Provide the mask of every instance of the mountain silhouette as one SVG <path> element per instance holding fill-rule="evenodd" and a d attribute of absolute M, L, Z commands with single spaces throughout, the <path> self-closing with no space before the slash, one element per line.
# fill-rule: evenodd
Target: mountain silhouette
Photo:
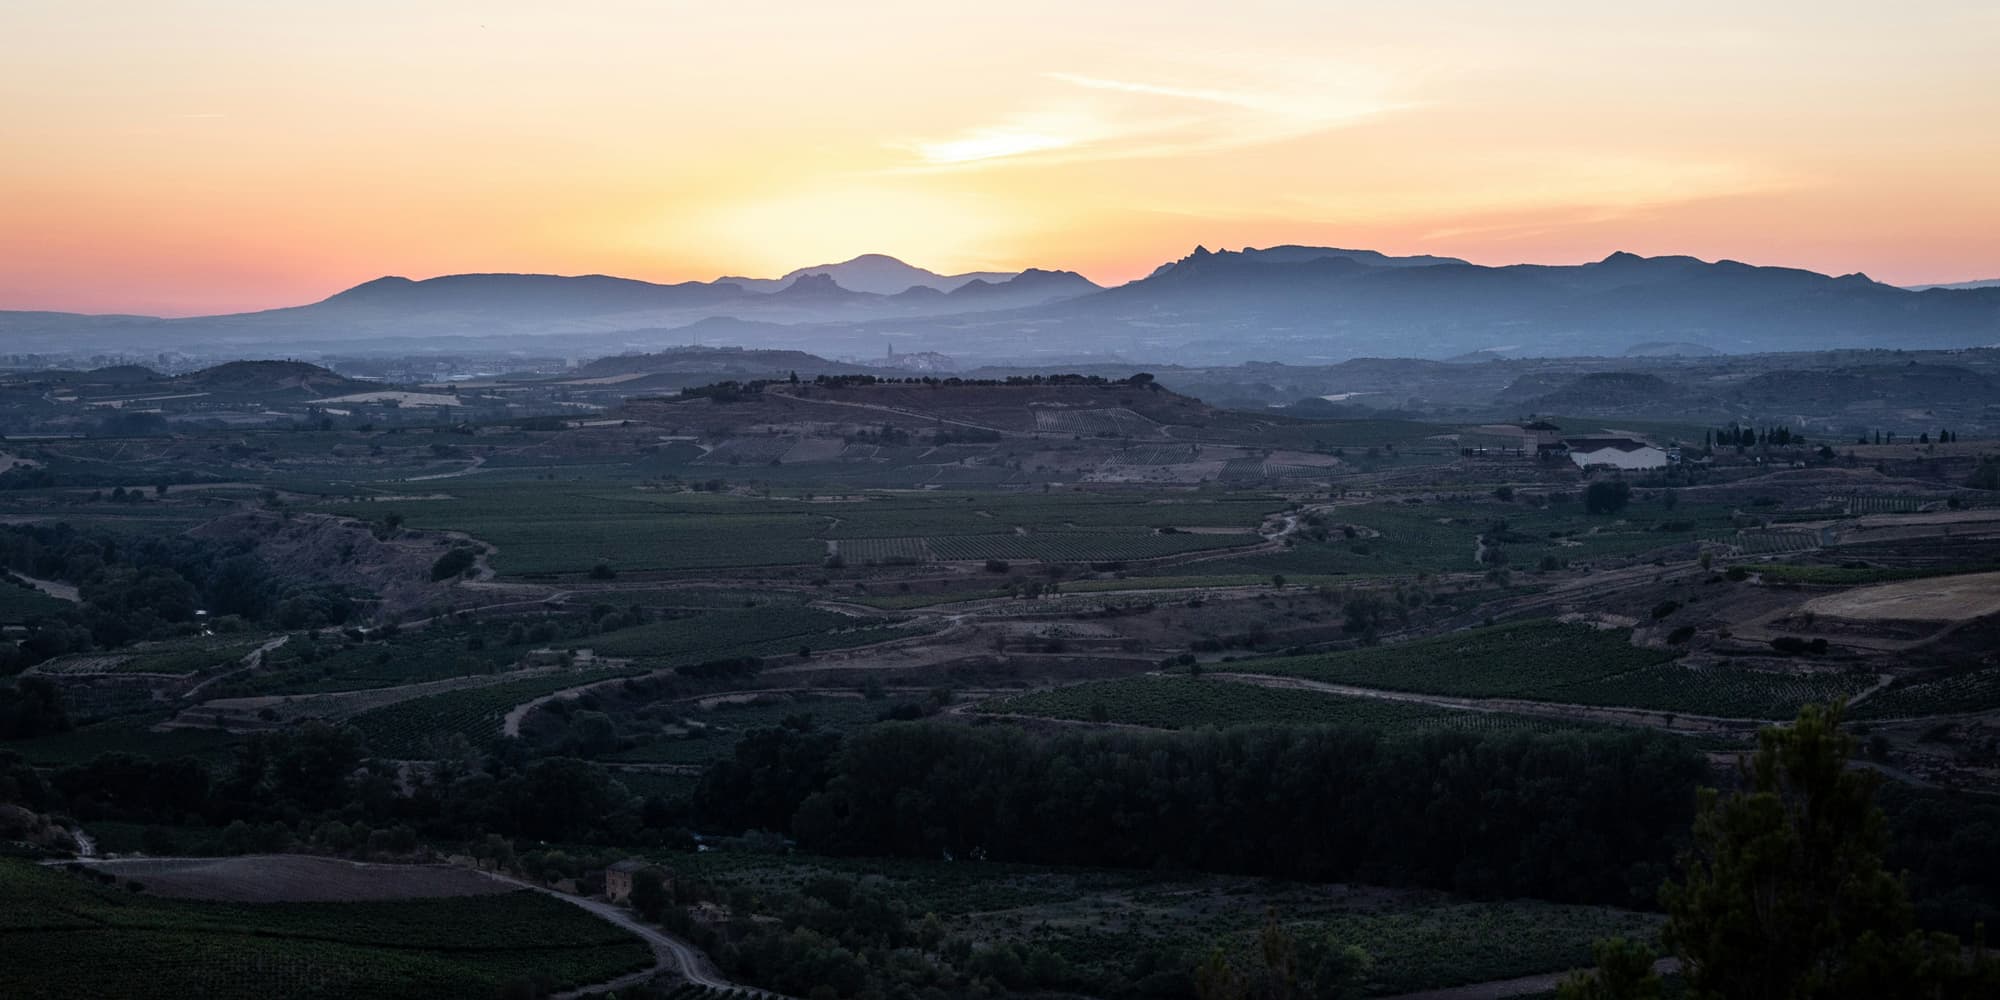
<path fill-rule="evenodd" d="M 908 263 L 887 254 L 868 253 L 840 262 L 796 269 L 776 279 L 761 279 L 726 277 L 717 280 L 736 283 L 750 290 L 768 292 L 780 290 L 807 275 L 828 275 L 847 290 L 893 296 L 917 286 L 948 293 L 976 279 L 998 284 L 1015 276 L 1010 272 L 970 272 L 953 275 L 943 275 Z"/>
<path fill-rule="evenodd" d="M 742 346 L 872 357 L 887 332 L 909 349 L 994 359 L 1118 354 L 1199 363 L 1336 361 L 1354 357 L 1617 356 L 1671 344 L 1727 354 L 1836 348 L 1954 348 L 2000 345 L 2000 288 L 1907 290 L 1855 274 L 1833 276 L 1802 269 L 1621 252 L 1578 265 L 1480 265 L 1445 256 L 1395 256 L 1355 249 L 1284 246 L 1236 251 L 1195 250 L 1128 284 L 1102 289 L 1072 271 L 1031 269 L 1012 275 L 939 275 L 880 254 L 771 278 L 661 284 L 602 275 L 466 274 L 424 279 L 380 277 L 308 305 L 245 314 L 172 320 L 51 313 L 0 313 L 0 335 L 18 352 L 100 349 L 260 351 L 407 350 L 505 339 L 509 349 L 607 353 L 730 340 Z"/>

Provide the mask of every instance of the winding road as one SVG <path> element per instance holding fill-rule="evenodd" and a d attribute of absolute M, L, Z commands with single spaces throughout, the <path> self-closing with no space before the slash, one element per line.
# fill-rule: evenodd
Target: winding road
<path fill-rule="evenodd" d="M 665 972 L 671 972 L 696 985 L 718 990 L 732 990 L 748 996 L 783 1000 L 782 995 L 729 981 L 714 967 L 705 954 L 691 944 L 644 923 L 629 911 L 612 903 L 568 894 L 511 876 L 483 870 L 487 877 L 524 889 L 538 892 L 579 907 L 638 936 L 648 944 L 657 959 L 654 967 L 606 982 L 555 995 L 559 999 L 597 995 L 637 985 Z"/>

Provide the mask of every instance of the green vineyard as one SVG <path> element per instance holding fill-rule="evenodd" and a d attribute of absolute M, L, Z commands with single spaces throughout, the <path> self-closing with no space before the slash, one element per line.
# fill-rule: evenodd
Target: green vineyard
<path fill-rule="evenodd" d="M 1240 662 L 1229 667 L 1236 671 L 1287 676 L 1390 690 L 1453 696 L 1547 698 L 1557 689 L 1616 676 L 1672 659 L 1672 654 L 1632 646 L 1627 632 L 1538 620 L 1465 631 L 1435 638 L 1344 652 Z"/>
<path fill-rule="evenodd" d="M 0 995 L 13 1000 L 91 1000 L 112 996 L 134 1000 L 182 1000 L 193 997 L 239 1000 L 316 995 L 350 998 L 492 998 L 511 984 L 542 978 L 562 988 L 604 981 L 652 964 L 651 952 L 639 939 L 569 904 L 527 891 L 497 895 L 381 902 L 233 904 L 160 899 L 101 884 L 86 876 L 9 861 L 0 863 Z"/>
<path fill-rule="evenodd" d="M 1171 676 L 1131 678 L 1093 682 L 996 700 L 981 705 L 979 711 L 990 714 L 1011 714 L 1173 729 L 1251 725 L 1326 725 L 1375 729 L 1396 734 L 1450 730 L 1476 732 L 1549 731 L 1599 727 L 1525 715 L 1435 707 L 1409 702 L 1272 687 L 1223 679 Z"/>

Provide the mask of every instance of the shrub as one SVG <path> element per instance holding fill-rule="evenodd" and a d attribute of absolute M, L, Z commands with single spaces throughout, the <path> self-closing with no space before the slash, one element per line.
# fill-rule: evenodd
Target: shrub
<path fill-rule="evenodd" d="M 1612 514 L 1621 511 L 1629 504 L 1631 491 L 1629 484 L 1619 480 L 1592 482 L 1585 492 L 1585 511 L 1590 514 Z"/>
<path fill-rule="evenodd" d="M 455 547 L 440 556 L 433 564 L 430 574 L 431 581 L 442 581 L 456 576 L 472 568 L 476 561 L 476 552 L 469 547 Z"/>

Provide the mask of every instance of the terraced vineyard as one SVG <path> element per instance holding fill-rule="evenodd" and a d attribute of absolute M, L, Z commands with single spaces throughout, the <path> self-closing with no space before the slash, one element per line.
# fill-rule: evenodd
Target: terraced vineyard
<path fill-rule="evenodd" d="M 1572 704 L 1630 708 L 1728 718 L 1782 721 L 1794 718 L 1803 704 L 1850 698 L 1876 683 L 1873 675 L 1842 672 L 1780 673 L 1721 667 L 1697 670 L 1674 664 L 1661 664 L 1608 678 L 1547 691 L 1546 699 Z"/>
<path fill-rule="evenodd" d="M 1892 685 L 1856 705 L 1849 713 L 1850 717 L 1874 719 L 1914 717 L 1945 714 L 1977 712 L 2000 708 L 2000 669 L 1983 669 L 1918 679 Z"/>
<path fill-rule="evenodd" d="M 256 634 L 228 636 L 199 636 L 143 643 L 115 650 L 72 655 L 51 661 L 39 668 L 41 672 L 53 674 L 113 673 L 188 676 L 233 665 L 272 636 Z"/>
<path fill-rule="evenodd" d="M 571 646 L 591 649 L 601 656 L 644 658 L 669 664 L 693 663 L 726 656 L 769 656 L 796 652 L 802 646 L 823 650 L 856 646 L 916 634 L 911 629 L 890 627 L 883 619 L 860 618 L 803 606 L 778 606 L 753 609 L 721 610 L 628 628 L 566 643 Z"/>
<path fill-rule="evenodd" d="M 778 725 L 791 716 L 811 716 L 816 729 L 845 730 L 871 724 L 899 706 L 916 704 L 906 699 L 867 700 L 862 698 L 812 697 L 772 694 L 744 703 L 723 703 L 707 709 L 690 703 L 676 711 L 681 721 L 700 727 L 681 738 L 667 737 L 610 755 L 605 760 L 628 763 L 703 764 L 732 755 L 739 736 L 752 729 Z"/>
<path fill-rule="evenodd" d="M 1922 497 L 1884 495 L 1856 495 L 1849 497 L 1848 509 L 1851 513 L 1859 515 L 1870 514 L 1913 513 L 1918 511 L 1928 504 L 1936 501 Z"/>
<path fill-rule="evenodd" d="M 718 851 L 688 857 L 676 866 L 704 880 L 769 897 L 798 891 L 798 887 L 824 877 L 879 880 L 913 911 L 937 913 L 950 931 L 1045 947 L 1079 970 L 1124 970 L 1134 955 L 1161 948 L 1199 956 L 1215 946 L 1253 954 L 1265 912 L 1275 909 L 1296 940 L 1334 939 L 1360 947 L 1374 960 L 1363 994 L 1378 996 L 1498 980 L 1588 964 L 1591 941 L 1611 935 L 1650 941 L 1658 933 L 1659 916 L 1610 908 L 1525 901 L 1471 902 L 1438 894 L 1154 872 L 1040 867 L 982 862 L 827 858 Z"/>
<path fill-rule="evenodd" d="M 542 975 L 562 988 L 600 982 L 652 964 L 651 952 L 638 938 L 569 904 L 527 890 L 503 895 L 381 902 L 232 904 L 153 898 L 61 871 L 0 859 L 0 994 L 14 1000 L 89 1000 L 113 996 L 130 1000 L 182 1000 L 189 997 L 253 1000 L 276 996 L 492 998 L 509 986 Z"/>
<path fill-rule="evenodd" d="M 614 494 L 601 485 L 554 489 L 523 489 L 503 484 L 453 485 L 452 499 L 386 502 L 328 507 L 334 512 L 376 522 L 394 513 L 412 528 L 460 530 L 498 547 L 493 565 L 503 573 L 530 575 L 585 572 L 602 562 L 618 570 L 679 570 L 817 563 L 825 549 L 817 539 L 828 521 L 822 516 L 805 516 L 752 501 L 702 494 Z"/>
<path fill-rule="evenodd" d="M 506 644 L 506 627 L 486 625 L 467 627 L 438 627 L 396 634 L 383 641 L 357 642 L 300 635 L 266 656 L 264 670 L 225 682 L 227 694 L 303 694 L 340 692 L 499 672 L 519 660 L 531 646 Z"/>
<path fill-rule="evenodd" d="M 1550 558 L 1562 563 L 1590 559 L 1631 557 L 1734 531 L 1727 507 L 1711 504 L 1680 504 L 1670 511 L 1653 504 L 1632 507 L 1618 519 L 1586 515 L 1575 502 L 1547 507 L 1499 508 L 1461 503 L 1381 504 L 1345 506 L 1323 517 L 1335 527 L 1325 542 L 1297 535 L 1288 551 L 1212 563 L 1213 571 L 1296 576 L 1323 574 L 1374 576 L 1477 570 L 1477 540 L 1483 535 L 1506 556 L 1508 567 L 1531 568 Z M 1357 537 L 1347 538 L 1336 525 L 1356 526 Z"/>
<path fill-rule="evenodd" d="M 1114 435 L 1119 436 L 1156 436 L 1160 425 L 1143 416 L 1126 408 L 1113 407 L 1075 410 L 1042 409 L 1034 413 L 1037 431 L 1086 436 Z"/>
<path fill-rule="evenodd" d="M 1672 659 L 1672 654 L 1631 646 L 1628 632 L 1538 620 L 1460 632 L 1435 638 L 1338 653 L 1244 661 L 1230 666 L 1235 671 L 1307 678 L 1321 681 L 1390 690 L 1465 697 L 1552 698 L 1556 689 L 1622 675 Z"/>
<path fill-rule="evenodd" d="M 1126 449 L 1118 453 L 1117 459 L 1120 463 L 1132 465 L 1167 465 L 1185 463 L 1198 460 L 1198 455 L 1194 446 L 1188 445 L 1150 445 Z"/>
<path fill-rule="evenodd" d="M 852 565 L 867 565 L 929 562 L 933 556 L 924 538 L 859 538 L 837 541 L 839 555 Z"/>
<path fill-rule="evenodd" d="M 1052 530 L 1021 535 L 1002 534 L 936 537 L 929 539 L 929 548 L 941 559 L 959 560 L 1014 559 L 1065 562 L 1095 562 L 1150 558 L 1218 548 L 1238 547 L 1256 544 L 1260 538 L 1252 533 L 1201 533 L 1179 532 L 1165 534 L 1143 529 L 1121 531 L 1106 529 L 1102 530 Z"/>
<path fill-rule="evenodd" d="M 1851 697 L 1875 683 L 1873 675 L 1842 672 L 1776 672 L 1725 668 L 1691 669 L 1672 663 L 1673 653 L 1633 647 L 1625 630 L 1604 630 L 1543 620 L 1466 631 L 1436 638 L 1339 653 L 1241 662 L 1231 666 L 1236 671 L 1284 676 L 1387 690 L 1472 698 L 1517 698 L 1554 703 L 1748 719 L 1788 720 L 1807 702 Z"/>
<path fill-rule="evenodd" d="M 989 714 L 1010 714 L 1175 729 L 1266 724 L 1351 726 L 1404 734 L 1439 731 L 1547 731 L 1600 727 L 1533 716 L 1442 708 L 1407 702 L 1271 687 L 1219 678 L 1133 677 L 1086 683 L 981 703 L 977 711 Z"/>
<path fill-rule="evenodd" d="M 560 690 L 635 673 L 627 668 L 602 670 L 566 672 L 431 695 L 400 702 L 357 715 L 348 722 L 361 732 L 371 753 L 378 756 L 402 759 L 429 758 L 432 741 L 462 734 L 476 747 L 499 737 L 503 716 L 514 706 Z"/>
<path fill-rule="evenodd" d="M 1818 547 L 1817 537 L 1811 533 L 1799 531 L 1759 530 L 1741 532 L 1732 537 L 1724 537 L 1717 540 L 1732 544 L 1745 554 L 1755 555 L 1807 551 Z"/>
<path fill-rule="evenodd" d="M 997 496 L 947 492 L 917 496 L 885 495 L 859 502 L 821 503 L 698 492 L 650 492 L 599 483 L 530 490 L 494 483 L 452 484 L 449 499 L 331 505 L 322 509 L 378 523 L 393 513 L 412 528 L 460 530 L 497 546 L 494 565 L 505 574 L 582 573 L 602 562 L 615 570 L 694 570 L 818 564 L 826 552 L 825 540 L 880 539 L 925 540 L 936 557 L 955 559 L 1017 558 L 1092 561 L 1142 558 L 1253 541 L 1198 534 L 1154 535 L 1154 527 L 1232 527 L 1249 531 L 1283 502 L 1255 494 L 1215 498 L 1072 495 Z M 1109 531 L 1083 539 L 1018 543 L 1017 528 L 1032 534 L 1100 527 Z M 968 469 L 982 482 L 1005 469 Z"/>

